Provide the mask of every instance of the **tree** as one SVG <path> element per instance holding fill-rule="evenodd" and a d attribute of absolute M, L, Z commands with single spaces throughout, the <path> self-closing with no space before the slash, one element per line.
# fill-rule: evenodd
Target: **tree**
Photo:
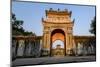
<path fill-rule="evenodd" d="M 22 20 L 17 20 L 15 14 L 12 13 L 12 21 L 11 19 L 12 25 L 12 35 L 22 35 L 22 34 L 24 31 L 23 26 L 22 28 L 23 22 Z"/>
<path fill-rule="evenodd" d="M 27 35 L 36 36 L 35 33 L 26 31 L 25 33 L 24 31 L 24 35 L 27 36 Z"/>
<path fill-rule="evenodd" d="M 96 15 L 93 20 L 92 20 L 90 32 L 95 35 L 96 35 Z"/>
<path fill-rule="evenodd" d="M 16 15 L 12 13 L 12 19 L 11 17 L 12 27 L 12 35 L 24 35 L 29 36 L 27 35 L 32 35 L 32 36 L 36 34 L 31 32 L 26 31 L 25 33 L 25 30 L 23 28 L 23 23 L 24 23 L 22 20 L 18 20 L 16 19 Z"/>

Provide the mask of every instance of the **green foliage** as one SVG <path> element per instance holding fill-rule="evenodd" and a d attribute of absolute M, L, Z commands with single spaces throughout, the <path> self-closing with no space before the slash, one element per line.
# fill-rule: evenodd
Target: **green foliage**
<path fill-rule="evenodd" d="M 93 20 L 92 20 L 90 32 L 95 35 L 96 35 L 96 15 Z"/>
<path fill-rule="evenodd" d="M 35 33 L 29 32 L 24 30 L 23 27 L 23 23 L 25 23 L 21 20 L 17 20 L 16 17 L 16 15 L 12 13 L 12 19 L 11 17 L 12 27 L 12 35 L 25 35 L 26 36 L 31 35 L 35 35 Z"/>

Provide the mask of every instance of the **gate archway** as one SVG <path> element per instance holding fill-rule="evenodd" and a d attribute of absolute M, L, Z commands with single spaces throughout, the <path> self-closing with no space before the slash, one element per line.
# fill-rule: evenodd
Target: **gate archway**
<path fill-rule="evenodd" d="M 74 19 L 72 22 L 71 17 L 72 12 L 70 11 L 65 10 L 61 11 L 58 10 L 58 11 L 50 9 L 51 10 L 47 10 L 45 11 L 46 13 L 46 18 L 42 18 L 43 26 L 44 30 L 43 28 L 43 39 L 42 52 L 43 50 L 42 55 L 47 56 L 53 55 L 52 54 L 52 44 L 55 40 L 59 39 L 63 41 L 64 43 L 64 55 L 70 55 L 71 53 L 72 48 L 73 50 L 73 31 Z"/>
<path fill-rule="evenodd" d="M 65 35 L 64 31 L 61 29 L 56 29 L 52 31 L 51 34 L 51 48 L 50 49 L 51 53 L 50 51 L 51 56 L 64 56 L 65 54 L 66 47 L 65 43 L 66 45 Z"/>

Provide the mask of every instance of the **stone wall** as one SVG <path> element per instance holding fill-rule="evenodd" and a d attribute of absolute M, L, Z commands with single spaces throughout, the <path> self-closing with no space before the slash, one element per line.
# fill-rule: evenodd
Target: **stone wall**
<path fill-rule="evenodd" d="M 22 37 L 15 36 L 17 37 L 13 37 L 12 40 L 12 56 L 13 58 L 20 57 L 40 57 L 41 53 L 41 38 L 36 37 L 38 38 L 33 37 L 29 37 L 21 36 Z"/>
<path fill-rule="evenodd" d="M 42 55 L 46 55 L 42 53 L 47 53 L 45 54 L 49 53 L 47 51 L 49 50 L 43 49 L 42 36 L 38 37 L 39 36 L 35 37 L 30 36 L 32 37 L 27 36 L 29 37 L 21 36 L 22 37 L 16 36 L 14 36 L 16 37 L 12 37 L 12 47 L 11 52 L 12 50 L 12 56 L 13 58 L 20 57 L 35 57 L 33 58 L 44 56 Z M 71 53 L 75 56 L 79 56 L 82 55 L 80 56 L 89 55 L 96 55 L 96 38 L 93 36 L 74 36 L 73 39 L 74 37 L 73 42 L 73 49 L 69 52 L 73 52 Z M 55 49 L 53 53 L 56 51 Z M 46 52 L 41 51 L 43 50 Z M 59 51 L 58 48 L 57 51 Z M 49 54 L 48 56 L 50 56 Z M 62 50 L 63 52 L 63 49 Z"/>

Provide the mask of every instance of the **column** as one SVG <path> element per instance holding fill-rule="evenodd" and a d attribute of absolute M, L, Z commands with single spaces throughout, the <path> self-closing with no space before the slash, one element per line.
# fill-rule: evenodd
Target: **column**
<path fill-rule="evenodd" d="M 42 52 L 43 50 L 43 55 L 49 56 L 47 55 L 49 55 L 50 45 L 50 41 L 48 40 L 50 40 L 49 36 L 49 32 L 47 31 L 44 32 L 44 36 L 43 39 L 44 37 L 43 42 L 43 47 Z"/>
<path fill-rule="evenodd" d="M 24 45 L 24 40 L 20 40 L 19 39 L 18 44 L 17 56 L 23 56 L 24 52 L 24 48 L 25 44 Z"/>
<path fill-rule="evenodd" d="M 69 43 L 69 35 L 68 34 L 65 35 L 66 37 L 65 41 L 66 39 L 66 55 L 68 55 Z"/>
<path fill-rule="evenodd" d="M 77 53 L 77 45 L 74 39 L 73 40 L 73 52 L 75 56 Z"/>
<path fill-rule="evenodd" d="M 35 54 L 35 41 L 32 41 L 32 56 L 36 55 Z"/>
<path fill-rule="evenodd" d="M 66 54 L 71 55 L 73 54 L 73 43 L 72 34 L 70 33 L 68 33 L 66 37 L 67 38 L 66 41 Z"/>
<path fill-rule="evenodd" d="M 28 46 L 28 56 L 31 56 L 31 52 L 32 48 L 31 50 L 32 46 L 31 41 L 29 41 Z"/>
<path fill-rule="evenodd" d="M 86 45 L 84 41 L 83 44 L 83 55 L 86 55 L 87 53 L 86 49 Z"/>
<path fill-rule="evenodd" d="M 78 42 L 78 55 L 82 55 L 83 47 L 81 42 Z"/>
<path fill-rule="evenodd" d="M 12 57 L 15 58 L 16 56 L 16 51 L 17 41 L 16 40 L 12 40 Z"/>

